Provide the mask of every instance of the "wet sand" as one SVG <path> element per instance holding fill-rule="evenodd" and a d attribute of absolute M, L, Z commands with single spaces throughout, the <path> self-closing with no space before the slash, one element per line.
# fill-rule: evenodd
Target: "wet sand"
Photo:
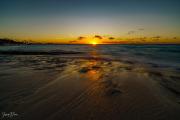
<path fill-rule="evenodd" d="M 1 63 L 0 73 L 1 83 L 0 87 L 1 91 L 0 104 L 1 111 L 9 112 L 13 111 L 19 114 L 15 119 L 21 120 L 180 120 L 180 78 L 179 71 L 169 68 L 163 68 L 151 63 L 147 64 L 137 63 L 133 61 L 126 61 L 119 59 L 114 59 L 111 57 L 106 57 L 110 59 L 106 59 L 96 52 L 92 52 L 88 57 L 78 57 L 40 56 L 15 56 L 17 61 L 11 62 L 5 62 Z"/>

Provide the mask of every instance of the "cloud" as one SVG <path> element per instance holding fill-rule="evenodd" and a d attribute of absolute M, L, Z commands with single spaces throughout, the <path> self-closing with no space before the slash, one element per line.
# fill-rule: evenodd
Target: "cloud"
<path fill-rule="evenodd" d="M 83 40 L 87 37 L 84 37 L 80 36 L 80 38 L 79 36 L 77 40 Z"/>
<path fill-rule="evenodd" d="M 130 31 L 126 34 L 130 35 L 136 33 L 136 31 Z"/>
<path fill-rule="evenodd" d="M 153 39 L 160 39 L 162 37 L 158 36 L 154 36 L 154 37 L 151 38 Z"/>
<path fill-rule="evenodd" d="M 103 39 L 103 37 L 99 35 L 95 35 L 94 38 Z"/>
<path fill-rule="evenodd" d="M 126 41 L 112 41 L 114 42 L 108 41 L 103 41 L 103 43 L 108 44 L 125 44 L 129 42 Z"/>
<path fill-rule="evenodd" d="M 69 43 L 75 43 L 79 41 L 76 40 L 71 40 L 73 41 L 69 41 Z"/>
<path fill-rule="evenodd" d="M 140 29 L 130 31 L 126 34 L 131 35 L 141 31 L 144 31 L 146 29 L 142 28 L 138 28 Z"/>
<path fill-rule="evenodd" d="M 146 29 L 142 28 L 137 29 L 140 31 L 144 31 Z"/>
<path fill-rule="evenodd" d="M 174 37 L 172 38 L 176 40 L 177 38 L 178 37 Z"/>
<path fill-rule="evenodd" d="M 138 38 L 140 41 L 145 42 L 147 38 L 148 37 L 142 37 Z"/>
<path fill-rule="evenodd" d="M 111 40 L 116 39 L 114 37 L 110 37 L 107 39 Z"/>
<path fill-rule="evenodd" d="M 155 36 L 151 38 L 153 39 L 151 40 L 156 41 L 158 41 L 162 38 L 159 36 Z"/>

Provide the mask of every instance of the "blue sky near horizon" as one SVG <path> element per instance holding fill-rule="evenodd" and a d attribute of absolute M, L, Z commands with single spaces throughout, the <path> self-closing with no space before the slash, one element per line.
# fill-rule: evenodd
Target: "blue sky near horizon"
<path fill-rule="evenodd" d="M 138 31 L 138 29 L 143 29 L 143 31 L 136 33 L 130 37 L 145 36 L 153 36 L 176 37 L 180 37 L 180 0 L 114 0 L 0 0 L 0 36 L 21 39 L 58 39 L 74 38 L 80 36 L 94 35 L 95 34 L 102 35 L 106 35 L 118 37 L 128 37 L 127 33 L 131 31 Z"/>

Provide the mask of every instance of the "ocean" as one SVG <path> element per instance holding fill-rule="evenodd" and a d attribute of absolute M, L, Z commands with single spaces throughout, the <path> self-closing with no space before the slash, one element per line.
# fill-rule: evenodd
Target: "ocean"
<path fill-rule="evenodd" d="M 140 62 L 146 64 L 150 63 L 168 67 L 174 67 L 178 69 L 180 69 L 180 45 L 99 45 L 95 46 L 89 45 L 22 45 L 18 46 L 1 46 L 0 48 L 0 52 L 3 51 L 9 52 L 11 51 L 15 51 L 12 55 L 17 51 L 28 52 L 32 51 L 32 56 L 34 52 L 38 52 L 43 51 L 48 53 L 46 55 L 50 56 L 52 52 L 56 51 L 56 52 L 60 51 L 77 52 L 82 52 L 79 54 L 68 55 L 71 57 L 89 57 L 92 52 L 95 52 L 100 55 L 107 59 L 111 58 L 125 60 Z M 1 61 L 6 61 L 7 56 L 5 55 L 1 55 Z M 63 57 L 64 56 L 68 57 L 68 56 L 60 53 L 58 55 Z M 12 57 L 8 56 L 9 60 L 10 59 Z"/>

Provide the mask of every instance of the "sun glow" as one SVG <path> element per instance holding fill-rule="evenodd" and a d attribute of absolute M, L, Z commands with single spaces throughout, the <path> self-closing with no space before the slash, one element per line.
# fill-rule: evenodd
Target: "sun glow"
<path fill-rule="evenodd" d="M 100 41 L 98 40 L 100 39 L 94 38 L 90 40 L 89 39 L 89 43 L 93 45 L 94 46 L 98 44 L 99 44 Z"/>
<path fill-rule="evenodd" d="M 94 41 L 90 44 L 94 45 L 97 45 L 97 42 Z"/>

